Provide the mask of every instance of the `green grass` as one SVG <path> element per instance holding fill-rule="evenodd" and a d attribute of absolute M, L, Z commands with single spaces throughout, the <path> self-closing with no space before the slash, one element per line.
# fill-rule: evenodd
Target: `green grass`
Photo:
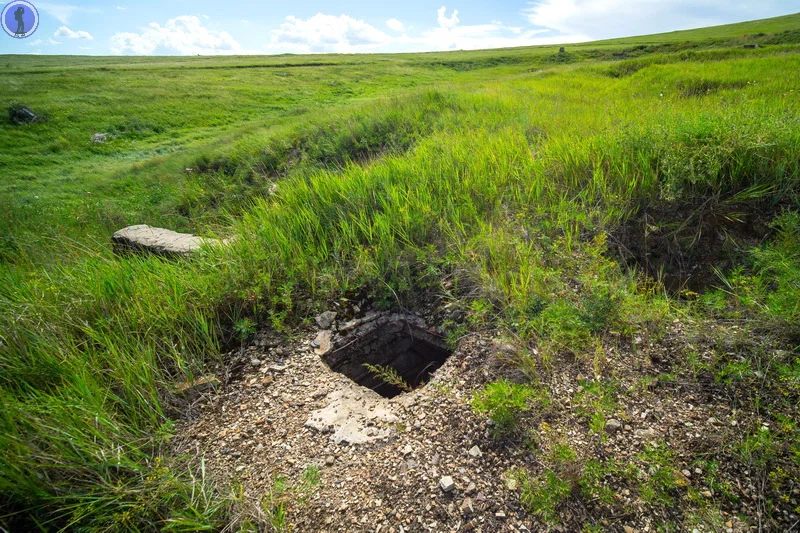
<path fill-rule="evenodd" d="M 646 235 L 662 232 L 685 254 L 697 249 L 708 228 L 737 240 L 744 214 L 758 212 L 773 224 L 775 239 L 742 247 L 751 259 L 741 270 L 722 273 L 730 283 L 719 296 L 699 300 L 717 313 L 744 313 L 784 336 L 795 333 L 798 300 L 797 229 L 800 138 L 800 85 L 785 73 L 800 70 L 800 49 L 792 36 L 800 21 L 795 15 L 746 25 L 649 38 L 655 46 L 640 48 L 638 38 L 570 46 L 565 61 L 553 47 L 409 55 L 212 58 L 73 58 L 9 56 L 0 84 L 2 100 L 29 106 L 47 120 L 27 126 L 1 125 L 0 238 L 0 517 L 20 529 L 139 530 L 245 528 L 236 491 L 210 485 L 190 458 L 168 457 L 174 385 L 203 377 L 223 345 L 264 323 L 280 328 L 308 317 L 324 300 L 365 288 L 376 300 L 426 289 L 445 293 L 443 273 L 456 273 L 453 297 L 465 300 L 472 327 L 501 326 L 538 345 L 545 366 L 570 357 L 602 364 L 596 356 L 604 338 L 657 329 L 687 305 L 616 259 L 614 236 L 649 213 L 670 213 L 647 221 Z M 178 263 L 157 258 L 118 258 L 107 245 L 110 232 L 133 222 L 239 237 L 230 245 Z M 788 355 L 773 371 L 788 404 L 797 396 L 797 369 Z M 668 474 L 644 481 L 648 499 L 666 504 L 675 495 Z M 581 493 L 554 474 L 530 489 L 562 497 Z M 596 426 L 612 407 L 597 390 L 586 396 Z M 265 504 L 274 528 L 284 527 L 283 500 Z M 535 512 L 554 520 L 558 502 L 529 503 Z M 520 410 L 513 388 L 494 404 Z M 586 481 L 594 488 L 605 467 L 591 464 Z M 102 146 L 88 141 L 95 131 L 116 135 Z M 757 439 L 739 448 L 757 459 L 762 449 Z M 754 50 L 741 48 L 753 39 L 765 46 Z M 784 436 L 791 449 L 795 432 Z"/>

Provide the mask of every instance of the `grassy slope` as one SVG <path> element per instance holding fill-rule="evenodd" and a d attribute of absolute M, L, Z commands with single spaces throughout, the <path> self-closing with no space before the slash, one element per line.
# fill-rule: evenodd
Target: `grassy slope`
<path fill-rule="evenodd" d="M 213 58 L 6 58 L 18 72 L 0 78 L 0 93 L 49 116 L 41 125 L 0 128 L 4 171 L 0 287 L 0 387 L 0 503 L 25 517 L 90 528 L 157 528 L 225 523 L 232 501 L 159 449 L 171 429 L 164 402 L 175 382 L 199 377 L 233 325 L 252 319 L 279 327 L 308 315 L 317 302 L 367 286 L 380 298 L 384 281 L 401 294 L 426 286 L 440 291 L 440 273 L 458 271 L 461 285 L 475 288 L 466 302 L 478 326 L 492 314 L 495 322 L 538 344 L 541 356 L 552 363 L 561 353 L 590 354 L 611 331 L 629 336 L 679 314 L 720 315 L 795 335 L 799 231 L 790 213 L 782 217 L 779 237 L 732 277 L 728 292 L 710 292 L 696 304 L 668 299 L 606 258 L 605 237 L 647 209 L 680 206 L 722 221 L 713 229 L 737 235 L 737 210 L 776 213 L 783 207 L 797 207 L 800 139 L 796 81 L 783 74 L 800 68 L 798 47 L 789 43 L 744 51 L 740 35 L 797 30 L 800 17 L 792 17 L 649 38 L 657 47 L 640 49 L 641 38 L 571 46 L 564 56 L 555 47 L 410 55 Z M 104 244 L 109 232 L 124 224 L 144 222 L 209 230 L 227 221 L 220 209 L 242 214 L 224 231 L 246 236 L 233 246 L 179 265 L 155 259 L 116 259 Z M 769 381 L 788 402 L 797 398 L 798 376 L 790 358 L 771 370 L 787 379 Z M 119 135 L 105 146 L 87 141 L 98 130 Z M 797 437 L 789 430 L 779 443 L 795 451 Z M 74 246 L 52 245 L 50 238 L 73 238 Z M 772 465 L 792 468 L 788 452 Z M 265 193 L 274 180 L 281 180 L 277 196 Z M 785 402 L 768 408 L 783 415 Z"/>

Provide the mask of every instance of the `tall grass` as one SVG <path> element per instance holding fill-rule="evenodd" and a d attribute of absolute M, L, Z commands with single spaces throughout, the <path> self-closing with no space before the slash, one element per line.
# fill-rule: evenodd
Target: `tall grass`
<path fill-rule="evenodd" d="M 634 277 L 608 256 L 606 236 L 644 206 L 735 195 L 772 205 L 796 204 L 800 176 L 798 106 L 783 72 L 800 67 L 798 55 L 727 60 L 698 66 L 651 64 L 624 78 L 613 79 L 592 67 L 566 67 L 545 77 L 532 75 L 414 94 L 388 105 L 383 101 L 322 123 L 261 132 L 239 139 L 222 158 L 201 160 L 202 171 L 237 176 L 281 178 L 276 194 L 255 198 L 229 228 L 237 240 L 180 263 L 156 258 L 116 258 L 108 252 L 72 251 L 72 261 L 46 268 L 7 267 L 0 276 L 0 501 L 10 523 L 91 530 L 220 528 L 229 502 L 164 450 L 172 428 L 166 406 L 174 382 L 192 382 L 217 358 L 230 326 L 244 315 L 279 327 L 310 314 L 309 304 L 365 287 L 379 297 L 387 285 L 401 295 L 438 286 L 437 271 L 458 271 L 461 285 L 474 288 L 465 297 L 487 302 L 505 325 L 548 346 L 547 354 L 590 352 L 603 332 L 631 333 L 645 322 L 663 320 L 670 304 L 662 297 L 640 289 Z M 685 87 L 715 87 L 689 96 Z"/>

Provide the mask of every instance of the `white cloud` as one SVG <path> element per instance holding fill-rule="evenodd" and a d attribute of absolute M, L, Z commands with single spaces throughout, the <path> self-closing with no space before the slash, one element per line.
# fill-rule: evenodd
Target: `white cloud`
<path fill-rule="evenodd" d="M 541 35 L 548 33 L 548 29 L 513 26 L 507 26 L 498 21 L 485 24 L 461 25 L 457 9 L 448 16 L 445 6 L 437 10 L 437 26 L 416 35 L 407 35 L 405 26 L 397 19 L 386 20 L 387 27 L 403 35 L 389 35 L 366 22 L 344 15 L 336 16 L 319 13 L 305 20 L 292 16 L 288 17 L 278 30 L 274 30 L 267 48 L 270 52 L 306 53 L 403 52 L 461 49 L 479 49 L 550 44 L 585 41 L 589 38 L 582 34 Z"/>
<path fill-rule="evenodd" d="M 593 39 L 599 39 L 656 33 L 707 26 L 774 16 L 795 11 L 788 0 L 761 0 L 757 2 L 742 0 L 533 0 L 524 12 L 531 24 L 565 35 L 574 34 L 589 36 Z"/>
<path fill-rule="evenodd" d="M 297 53 L 345 53 L 368 52 L 375 50 L 390 43 L 393 39 L 384 32 L 361 20 L 355 19 L 345 15 L 336 16 L 319 13 L 306 20 L 299 19 L 293 16 L 289 16 L 279 29 L 273 31 L 271 41 L 267 46 L 272 50 Z"/>
<path fill-rule="evenodd" d="M 44 45 L 60 45 L 61 43 L 51 38 L 49 38 L 45 41 L 41 39 L 38 39 L 29 43 L 27 44 L 32 47 Z"/>
<path fill-rule="evenodd" d="M 93 40 L 93 36 L 89 33 L 85 31 L 74 31 L 69 28 L 65 26 L 60 26 L 53 35 L 56 37 L 63 37 L 71 39 L 78 39 Z"/>
<path fill-rule="evenodd" d="M 405 28 L 402 22 L 395 18 L 392 18 L 386 21 L 386 26 L 392 30 L 396 32 L 400 33 L 404 32 Z"/>
<path fill-rule="evenodd" d="M 470 25 L 435 28 L 424 33 L 421 38 L 413 40 L 415 50 L 453 50 L 460 49 L 467 50 L 524 46 L 550 44 L 556 44 L 563 41 L 564 37 L 550 37 L 544 38 L 539 35 L 547 30 L 536 30 L 507 26 L 496 22 L 488 24 Z M 580 36 L 573 36 L 576 41 L 583 40 Z"/>
<path fill-rule="evenodd" d="M 157 23 L 152 23 L 141 33 L 117 33 L 112 36 L 110 46 L 112 53 L 117 54 L 150 55 L 154 54 L 205 55 L 239 54 L 247 53 L 233 37 L 226 32 L 213 30 L 206 28 L 197 16 L 181 16 L 168 20 L 164 27 Z"/>
<path fill-rule="evenodd" d="M 440 28 L 451 28 L 456 26 L 459 22 L 458 14 L 458 10 L 454 10 L 451 16 L 447 18 L 446 13 L 447 9 L 444 5 L 437 10 L 437 18 Z"/>
<path fill-rule="evenodd" d="M 116 9 L 119 11 L 125 11 L 129 8 L 126 6 L 116 6 Z"/>

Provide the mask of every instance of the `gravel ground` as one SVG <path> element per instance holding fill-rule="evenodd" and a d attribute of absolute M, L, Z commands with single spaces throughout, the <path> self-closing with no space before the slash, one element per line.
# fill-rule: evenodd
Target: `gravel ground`
<path fill-rule="evenodd" d="M 319 467 L 319 485 L 289 505 L 289 521 L 300 532 L 579 531 L 588 523 L 602 530 L 628 533 L 656 531 L 660 522 L 683 524 L 687 531 L 757 531 L 758 517 L 765 503 L 755 473 L 721 464 L 719 476 L 738 492 L 739 502 L 723 500 L 694 459 L 715 454 L 743 428 L 752 425 L 755 414 L 739 411 L 722 390 L 696 382 L 642 380 L 659 374 L 682 349 L 683 325 L 677 322 L 659 343 L 636 337 L 631 349 L 609 346 L 590 363 L 570 360 L 544 373 L 542 383 L 550 392 L 552 405 L 524 422 L 542 438 L 528 446 L 520 439 L 493 439 L 487 418 L 472 413 L 468 399 L 487 382 L 503 377 L 520 380 L 519 372 L 502 364 L 502 356 L 517 349 L 487 334 L 472 334 L 462 338 L 453 354 L 426 385 L 391 399 L 382 398 L 330 369 L 315 351 L 319 326 L 296 329 L 286 336 L 264 331 L 249 346 L 229 353 L 218 391 L 201 395 L 180 423 L 177 451 L 203 456 L 214 477 L 222 481 L 239 480 L 253 502 L 270 494 L 276 474 L 298 487 L 309 466 Z M 613 491 L 615 501 L 610 504 L 571 497 L 561 506 L 558 525 L 545 525 L 523 509 L 511 471 L 522 468 L 534 475 L 545 468 L 544 458 L 553 442 L 567 442 L 582 459 L 612 460 L 648 472 L 640 453 L 653 443 L 665 443 L 672 450 L 679 506 L 653 506 L 643 502 L 636 480 L 610 477 L 599 482 Z M 332 391 L 359 390 L 366 409 L 387 408 L 396 418 L 393 422 L 368 421 L 378 438 L 362 444 L 335 443 L 331 433 L 306 426 L 311 415 L 330 404 Z M 605 431 L 590 431 L 584 387 L 593 382 L 614 382 L 613 405 L 607 410 Z M 701 511 L 706 501 L 715 517 L 687 526 L 686 511 Z M 796 507 L 800 492 L 796 483 L 786 502 Z M 691 487 L 699 499 L 687 507 L 684 496 Z M 336 324 L 324 317 L 321 325 L 336 329 Z M 798 517 L 785 510 L 787 524 Z"/>

